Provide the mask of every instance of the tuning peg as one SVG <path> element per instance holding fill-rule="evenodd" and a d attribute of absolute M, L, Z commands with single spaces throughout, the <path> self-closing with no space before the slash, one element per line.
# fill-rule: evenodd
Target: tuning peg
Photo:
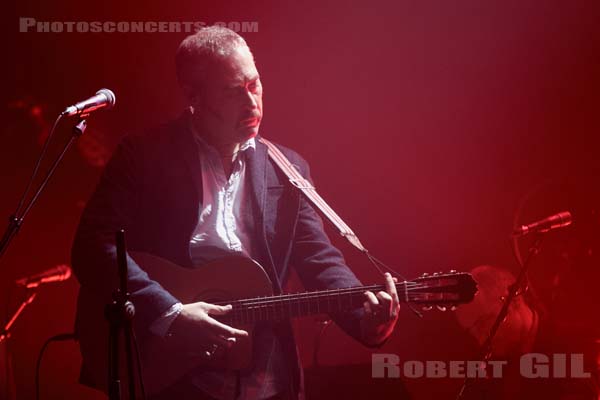
<path fill-rule="evenodd" d="M 440 273 L 439 272 L 435 272 L 431 275 L 436 276 L 440 275 Z"/>
<path fill-rule="evenodd" d="M 436 306 L 438 310 L 442 311 L 446 311 L 447 309 L 447 307 L 443 306 L 438 306 L 440 305 Z"/>
<path fill-rule="evenodd" d="M 423 306 L 422 309 L 424 311 L 429 311 L 434 307 L 430 306 Z"/>
<path fill-rule="evenodd" d="M 458 272 L 456 271 L 458 270 L 451 269 L 449 272 L 453 274 Z"/>
<path fill-rule="evenodd" d="M 457 307 L 456 305 L 452 305 L 450 308 L 450 311 L 454 311 L 458 308 Z"/>
<path fill-rule="evenodd" d="M 426 272 L 421 275 L 423 277 L 428 277 L 429 275 L 430 274 Z"/>

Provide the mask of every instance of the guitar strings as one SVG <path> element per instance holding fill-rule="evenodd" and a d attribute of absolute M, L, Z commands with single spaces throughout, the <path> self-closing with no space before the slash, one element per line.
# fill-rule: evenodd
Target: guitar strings
<path fill-rule="evenodd" d="M 279 301 L 290 300 L 294 298 L 298 299 L 305 298 L 316 298 L 324 296 L 341 295 L 345 295 L 349 293 L 362 295 L 365 291 L 382 289 L 384 285 L 370 285 L 372 286 L 355 287 L 334 289 L 330 289 L 322 291 L 312 292 L 294 293 L 284 294 L 276 296 L 263 296 L 249 299 L 237 300 L 235 301 L 242 301 L 246 303 L 272 301 Z M 421 288 L 425 288 L 428 286 L 413 282 L 407 290 L 412 291 Z M 230 304 L 226 302 L 220 302 L 223 304 Z M 214 304 L 220 304 L 219 302 Z"/>
<path fill-rule="evenodd" d="M 343 295 L 354 292 L 354 294 L 362 294 L 367 290 L 376 291 L 384 288 L 384 285 L 372 285 L 368 286 L 356 287 L 333 289 L 329 289 L 321 291 L 296 293 L 291 293 L 274 296 L 261 296 L 254 298 L 244 299 L 235 301 L 243 301 L 247 303 L 250 303 L 254 301 L 263 302 L 270 298 L 274 301 L 285 300 L 289 300 L 293 298 L 315 298 L 325 296 L 331 296 L 336 294 Z M 415 282 L 404 282 L 396 285 L 403 285 L 402 290 L 406 285 L 406 289 L 410 292 L 421 289 L 426 289 L 431 286 L 426 284 Z M 442 275 L 439 279 L 445 279 Z M 223 304 L 230 304 L 225 302 L 220 302 Z"/>
<path fill-rule="evenodd" d="M 345 306 L 352 305 L 368 290 L 374 291 L 383 289 L 385 285 L 370 285 L 370 286 L 330 289 L 322 291 L 295 293 L 284 294 L 276 296 L 261 296 L 254 298 L 214 303 L 219 305 L 231 304 L 233 308 L 232 314 L 224 317 L 234 322 L 245 323 L 263 319 L 263 315 L 267 319 L 306 315 L 314 312 L 321 313 L 320 307 L 324 308 L 323 312 L 329 311 L 332 305 L 341 308 Z M 432 287 L 425 283 L 410 281 L 395 283 L 406 293 L 411 293 L 410 300 L 404 303 L 419 317 L 423 317 L 421 313 L 415 309 L 413 303 L 429 303 L 438 302 L 442 299 L 436 297 L 444 294 L 443 292 L 423 293 L 418 290 Z M 440 275 L 437 279 L 449 279 L 445 275 Z M 321 302 L 323 298 L 331 299 L 327 303 Z M 349 295 L 349 302 L 344 298 L 335 296 L 346 296 Z M 454 285 L 446 285 L 447 287 L 458 286 L 458 281 Z M 442 303 L 452 303 L 450 300 Z"/>
<path fill-rule="evenodd" d="M 332 297 L 335 298 L 335 295 L 351 295 L 358 296 L 363 294 L 365 290 L 375 290 L 382 289 L 383 285 L 372 285 L 372 286 L 332 289 L 316 292 L 310 292 L 286 294 L 275 296 L 265 296 L 247 299 L 237 300 L 226 302 L 219 302 L 214 304 L 244 304 L 250 306 L 257 304 L 266 304 L 290 301 L 291 300 L 301 301 L 314 300 L 322 298 Z M 413 295 L 431 296 L 431 293 L 412 293 L 420 289 L 425 289 L 429 287 L 428 285 L 417 283 L 413 283 L 406 289 Z"/>
<path fill-rule="evenodd" d="M 232 314 L 224 317 L 225 319 L 229 319 L 235 322 L 244 323 L 252 322 L 257 320 L 266 319 L 275 319 L 279 317 L 283 318 L 293 316 L 300 316 L 315 313 L 321 313 L 320 306 L 317 302 L 313 307 L 310 302 L 291 304 L 284 308 L 283 304 L 269 303 L 247 304 L 243 301 L 238 300 L 230 303 L 233 307 Z M 435 299 L 431 299 L 431 294 L 427 293 L 415 293 L 410 302 L 418 303 L 421 301 L 425 303 L 432 303 Z M 326 312 L 332 304 L 328 303 L 323 305 L 325 309 L 321 312 Z M 338 304 L 338 306 L 346 306 L 349 304 Z"/>

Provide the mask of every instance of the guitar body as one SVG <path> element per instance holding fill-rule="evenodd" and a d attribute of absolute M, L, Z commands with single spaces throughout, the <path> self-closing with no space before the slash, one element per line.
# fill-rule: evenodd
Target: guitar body
<path fill-rule="evenodd" d="M 243 298 L 253 298 L 272 295 L 272 285 L 266 273 L 258 263 L 249 258 L 232 256 L 220 259 L 192 269 L 182 267 L 162 258 L 145 253 L 129 252 L 130 256 L 146 271 L 151 279 L 156 281 L 184 304 L 202 301 L 213 303 L 226 303 L 231 300 Z M 219 348 L 209 357 L 200 349 L 195 353 L 186 353 L 181 351 L 181 343 L 177 343 L 177 337 L 162 338 L 152 334 L 146 335 L 138 333 L 146 392 L 151 395 L 170 386 L 194 368 L 201 366 L 213 369 L 239 370 L 248 366 L 252 356 L 252 324 L 230 324 L 237 328 L 245 330 L 249 333 L 248 337 L 237 341 L 231 349 L 226 350 Z M 103 318 L 103 304 L 97 304 L 94 311 L 85 314 L 82 319 L 80 333 L 82 356 L 92 364 L 95 384 L 101 383 L 105 392 L 108 352 L 106 341 L 98 343 L 98 328 L 98 320 Z M 123 354 L 120 371 L 126 371 Z M 108 332 L 108 324 L 103 325 Z"/>
<path fill-rule="evenodd" d="M 272 285 L 264 269 L 254 260 L 244 257 L 235 256 L 225 257 L 195 268 L 185 268 L 159 257 L 150 254 L 138 252 L 129 252 L 130 256 L 146 271 L 151 279 L 158 282 L 184 304 L 198 301 L 215 302 L 225 302 L 239 299 L 273 295 Z"/>
<path fill-rule="evenodd" d="M 272 285 L 266 273 L 260 265 L 251 259 L 243 257 L 233 256 L 222 258 L 193 269 L 181 267 L 164 259 L 145 253 L 130 252 L 130 256 L 146 271 L 151 279 L 161 283 L 164 288 L 176 297 L 184 304 L 202 301 L 210 303 L 222 303 L 242 298 L 252 298 L 272 295 Z M 249 366 L 252 355 L 252 336 L 253 326 L 249 324 L 230 324 L 239 329 L 247 330 L 250 336 L 238 340 L 232 348 L 226 350 L 220 347 L 208 357 L 205 353 L 206 349 L 197 353 L 177 354 L 180 343 L 172 344 L 178 337 L 166 338 L 151 336 L 142 346 L 143 352 L 142 356 L 144 380 L 150 394 L 169 386 L 195 367 L 201 366 L 213 369 L 239 370 Z"/>

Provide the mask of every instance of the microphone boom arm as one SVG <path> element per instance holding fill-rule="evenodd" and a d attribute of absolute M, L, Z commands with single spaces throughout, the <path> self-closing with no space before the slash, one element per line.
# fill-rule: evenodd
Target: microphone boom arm
<path fill-rule="evenodd" d="M 23 223 L 25 218 L 41 194 L 68 150 L 71 146 L 75 139 L 82 135 L 86 128 L 86 119 L 81 119 L 73 129 L 73 133 L 64 146 L 61 152 L 52 165 L 32 197 L 26 205 L 23 212 L 19 215 L 20 206 L 14 214 L 10 216 L 7 228 L 0 240 L 0 260 L 5 253 L 8 247 L 18 232 Z M 51 136 L 59 121 L 63 115 L 59 115 L 49 136 Z M 22 203 L 26 196 L 28 189 L 23 195 Z M 34 171 L 35 174 L 37 167 Z"/>
<path fill-rule="evenodd" d="M 34 289 L 29 289 L 24 299 L 8 321 L 4 325 L 0 334 L 0 343 L 7 339 L 11 336 L 10 330 L 18 318 L 29 304 L 33 302 L 38 292 Z"/>

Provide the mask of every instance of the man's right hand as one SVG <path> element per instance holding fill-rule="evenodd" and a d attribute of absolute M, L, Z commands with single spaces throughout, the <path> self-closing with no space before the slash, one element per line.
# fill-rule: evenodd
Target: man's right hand
<path fill-rule="evenodd" d="M 237 329 L 220 322 L 210 316 L 215 316 L 224 315 L 231 311 L 232 305 L 221 306 L 203 302 L 194 303 L 184 304 L 180 313 L 171 326 L 170 332 L 179 345 L 186 348 L 191 352 L 196 352 L 205 353 L 207 349 L 216 348 L 215 345 L 224 348 L 229 348 L 233 346 L 238 338 L 243 338 L 248 337 L 248 332 L 243 330 Z"/>

